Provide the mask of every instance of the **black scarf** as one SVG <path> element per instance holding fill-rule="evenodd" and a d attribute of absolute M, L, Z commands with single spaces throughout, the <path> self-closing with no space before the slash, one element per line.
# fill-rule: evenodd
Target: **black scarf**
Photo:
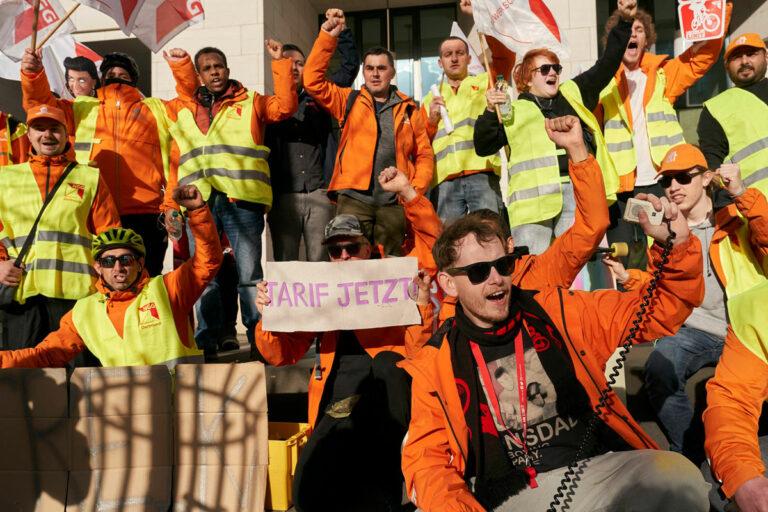
<path fill-rule="evenodd" d="M 558 415 L 583 415 L 589 403 L 584 389 L 580 386 L 573 386 L 573 364 L 568 355 L 561 336 L 548 316 L 533 298 L 534 293 L 512 287 L 510 301 L 510 312 L 508 319 L 487 330 L 476 327 L 466 316 L 459 303 L 453 325 L 448 334 L 452 357 L 452 364 L 457 381 L 466 383 L 465 390 L 459 385 L 460 396 L 465 409 L 465 416 L 470 432 L 470 450 L 466 477 L 475 477 L 473 495 L 486 509 L 492 510 L 524 489 L 529 481 L 523 467 L 514 467 L 501 440 L 494 429 L 493 435 L 487 433 L 489 424 L 493 425 L 492 417 L 487 418 L 485 432 L 483 428 L 483 415 L 490 415 L 490 409 L 480 383 L 477 366 L 470 347 L 470 340 L 481 346 L 496 346 L 513 344 L 516 336 L 522 327 L 524 317 L 527 329 L 523 329 L 523 346 L 541 348 L 541 344 L 548 344 L 552 349 L 537 351 L 543 367 L 555 387 L 558 397 Z"/>

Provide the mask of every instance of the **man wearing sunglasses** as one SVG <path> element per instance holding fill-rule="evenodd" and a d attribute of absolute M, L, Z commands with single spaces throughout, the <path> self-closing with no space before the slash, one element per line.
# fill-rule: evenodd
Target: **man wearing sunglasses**
<path fill-rule="evenodd" d="M 192 258 L 173 271 L 163 276 L 150 277 L 145 265 L 146 248 L 141 237 L 130 229 L 113 228 L 96 237 L 93 245 L 94 269 L 99 276 L 96 293 L 78 301 L 70 312 L 65 315 L 58 330 L 50 334 L 35 348 L 0 352 L 0 367 L 62 367 L 86 348 L 105 366 L 124 366 L 164 364 L 172 367 L 179 363 L 203 362 L 202 352 L 197 349 L 189 319 L 195 302 L 217 272 L 222 260 L 222 252 L 218 235 L 212 216 L 198 189 L 194 185 L 176 188 L 173 194 L 174 201 L 186 209 L 190 231 L 195 238 L 196 250 Z"/>
<path fill-rule="evenodd" d="M 727 309 L 733 313 L 728 299 L 767 279 L 761 270 L 768 254 L 768 205 L 764 196 L 757 188 L 745 188 L 738 165 L 725 164 L 715 172 L 709 172 L 704 154 L 695 146 L 683 144 L 672 148 L 662 162 L 658 181 L 669 201 L 675 204 L 708 255 L 704 258 L 702 270 L 705 286 L 704 301 L 691 314 L 676 334 L 659 339 L 645 366 L 645 386 L 649 400 L 670 443 L 670 450 L 682 453 L 698 464 L 704 460 L 703 439 L 694 436 L 699 418 L 694 416 L 694 409 L 685 390 L 687 380 L 701 368 L 716 366 L 724 347 L 728 321 Z M 611 267 L 625 290 L 636 291 L 644 289 L 650 279 L 650 272 L 633 269 L 626 270 L 618 261 L 605 260 Z M 708 191 L 716 184 L 722 186 L 734 204 L 716 211 Z"/>
<path fill-rule="evenodd" d="M 708 511 L 707 486 L 697 468 L 679 454 L 655 450 L 656 445 L 612 392 L 600 415 L 595 437 L 582 449 L 589 423 L 606 383 L 604 369 L 615 350 L 628 336 L 643 294 L 613 291 L 583 292 L 550 287 L 525 291 L 511 284 L 516 253 L 508 251 L 503 230 L 469 215 L 447 227 L 432 250 L 439 269 L 437 279 L 444 292 L 459 299 L 455 318 L 448 320 L 415 357 L 401 364 L 412 376 L 412 418 L 403 451 L 403 469 L 410 498 L 422 511 L 450 510 L 466 512 L 528 510 L 541 510 L 551 501 L 569 463 L 580 459 L 579 484 L 570 506 L 570 511 L 619 510 Z M 701 246 L 674 203 L 648 195 L 640 198 L 649 200 L 657 211 L 663 210 L 666 222 L 653 227 L 644 212 L 639 216 L 644 232 L 662 244 L 673 230 L 675 239 L 651 308 L 633 341 L 640 343 L 673 333 L 702 299 Z M 652 248 L 653 265 L 660 264 L 663 248 L 657 244 Z"/>
<path fill-rule="evenodd" d="M 406 218 L 412 226 L 414 243 L 409 255 L 418 257 L 420 270 L 417 280 L 419 288 L 417 302 L 422 320 L 420 325 L 346 331 L 285 333 L 264 331 L 260 321 L 256 330 L 256 343 L 262 360 L 275 366 L 294 364 L 315 344 L 316 362 L 310 381 L 308 418 L 312 434 L 299 459 L 294 484 L 294 502 L 298 512 L 326 511 L 333 502 L 333 511 L 401 510 L 403 481 L 400 466 L 400 448 L 410 419 L 410 380 L 407 374 L 395 365 L 407 355 L 412 357 L 430 337 L 433 317 L 429 294 L 430 276 L 435 270 L 430 250 L 437 238 L 440 222 L 429 200 L 417 192 L 404 173 L 390 166 L 378 176 L 381 189 L 397 195 L 404 208 Z M 326 226 L 324 240 L 331 262 L 337 263 L 383 257 L 382 248 L 371 245 L 359 220 L 353 215 L 339 214 Z M 269 305 L 266 282 L 258 285 L 257 307 L 260 312 Z"/>

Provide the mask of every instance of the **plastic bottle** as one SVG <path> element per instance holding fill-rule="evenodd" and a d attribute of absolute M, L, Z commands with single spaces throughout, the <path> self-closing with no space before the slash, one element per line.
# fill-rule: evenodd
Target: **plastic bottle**
<path fill-rule="evenodd" d="M 502 119 L 506 120 L 510 118 L 512 113 L 511 104 L 508 92 L 509 83 L 501 75 L 497 75 L 496 79 L 495 88 L 497 91 L 505 93 L 507 99 L 505 103 L 498 106 Z"/>
<path fill-rule="evenodd" d="M 447 134 L 450 134 L 455 130 L 447 110 L 444 106 L 440 106 L 440 114 L 444 125 L 444 129 Z M 442 98 L 439 90 L 437 84 L 433 84 L 430 89 L 432 94 L 434 98 Z"/>
<path fill-rule="evenodd" d="M 180 212 L 176 210 L 172 210 L 170 214 L 170 218 L 169 223 L 171 227 L 173 232 L 169 231 L 168 234 L 170 238 L 174 241 L 178 241 L 182 237 L 183 229 L 183 223 L 182 218 Z"/>

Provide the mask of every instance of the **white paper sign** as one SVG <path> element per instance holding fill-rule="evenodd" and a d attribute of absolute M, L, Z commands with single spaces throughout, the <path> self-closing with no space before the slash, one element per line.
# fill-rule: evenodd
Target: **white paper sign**
<path fill-rule="evenodd" d="M 410 257 L 328 263 L 296 262 L 267 262 L 265 269 L 265 278 L 272 303 L 263 310 L 263 328 L 268 331 L 279 332 L 292 332 L 301 331 L 318 332 L 375 328 L 417 324 L 422 321 L 417 306 L 411 295 L 415 296 L 413 277 L 417 274 L 418 259 Z"/>

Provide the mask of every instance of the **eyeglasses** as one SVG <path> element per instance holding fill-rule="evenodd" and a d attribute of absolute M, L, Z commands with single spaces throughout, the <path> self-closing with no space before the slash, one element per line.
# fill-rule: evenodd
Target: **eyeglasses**
<path fill-rule="evenodd" d="M 673 178 L 679 185 L 686 185 L 690 184 L 693 178 L 707 171 L 698 171 L 700 172 L 688 173 L 679 173 L 672 175 L 665 175 L 661 177 L 658 181 L 661 187 L 665 189 L 669 188 L 672 184 Z"/>
<path fill-rule="evenodd" d="M 534 68 L 533 71 L 538 71 L 544 76 L 548 75 L 552 69 L 557 75 L 561 74 L 563 67 L 559 64 L 544 64 L 537 68 Z"/>
<path fill-rule="evenodd" d="M 98 259 L 98 261 L 102 267 L 107 268 L 113 268 L 118 261 L 120 262 L 121 266 L 126 267 L 130 266 L 137 260 L 134 256 L 130 254 L 125 254 L 118 256 L 108 256 Z"/>
<path fill-rule="evenodd" d="M 335 259 L 340 258 L 345 250 L 351 257 L 355 257 L 361 252 L 362 245 L 359 241 L 354 243 L 344 244 L 339 244 L 327 245 L 327 249 L 329 253 L 330 257 Z"/>
<path fill-rule="evenodd" d="M 80 85 L 85 85 L 88 81 L 84 78 L 79 78 L 69 77 L 67 80 L 68 83 L 73 84 L 71 83 L 76 83 Z"/>
<path fill-rule="evenodd" d="M 495 268 L 499 274 L 505 277 L 511 275 L 516 260 L 520 258 L 523 253 L 517 250 L 511 254 L 506 255 L 494 261 L 479 262 L 462 267 L 449 268 L 445 271 L 450 275 L 454 276 L 461 275 L 466 275 L 471 283 L 475 285 L 482 283 L 489 278 L 492 268 Z"/>

